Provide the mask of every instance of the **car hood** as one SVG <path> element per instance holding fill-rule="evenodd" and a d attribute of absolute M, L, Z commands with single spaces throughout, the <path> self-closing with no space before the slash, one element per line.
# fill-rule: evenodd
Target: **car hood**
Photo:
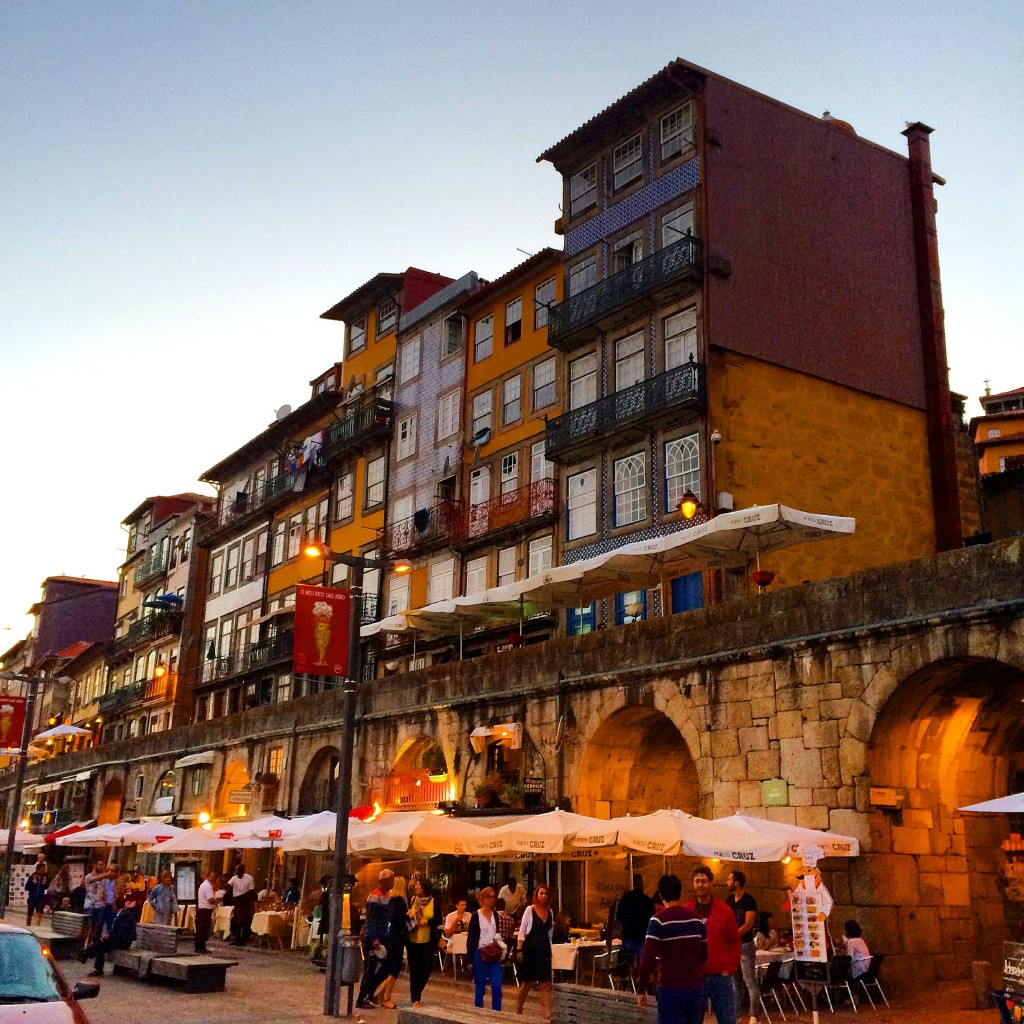
<path fill-rule="evenodd" d="M 19 1004 L 0 1004 L 0 1024 L 88 1024 L 87 1017 L 78 1005 L 60 1001 L 55 1002 Z"/>

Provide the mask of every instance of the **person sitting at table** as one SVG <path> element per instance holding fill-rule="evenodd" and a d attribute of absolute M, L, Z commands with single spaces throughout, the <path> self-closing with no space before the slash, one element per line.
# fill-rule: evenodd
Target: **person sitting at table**
<path fill-rule="evenodd" d="M 551 940 L 553 944 L 562 944 L 570 942 L 571 916 L 566 912 L 559 910 L 555 915 Z"/>
<path fill-rule="evenodd" d="M 301 897 L 298 878 L 291 878 L 283 895 L 283 902 L 290 908 L 300 903 Z"/>
<path fill-rule="evenodd" d="M 793 934 L 791 930 L 787 929 L 783 929 L 779 934 L 779 947 L 791 951 L 792 951 L 794 946 L 793 939 Z"/>
<path fill-rule="evenodd" d="M 844 925 L 845 950 L 851 958 L 851 976 L 855 979 L 866 973 L 870 967 L 871 955 L 868 945 L 862 936 L 862 928 L 856 920 L 847 920 Z"/>
<path fill-rule="evenodd" d="M 456 934 L 468 931 L 471 915 L 467 910 L 467 899 L 459 899 L 454 910 L 446 916 L 443 931 L 444 937 L 449 940 Z M 448 946 L 450 947 L 450 940 Z"/>
<path fill-rule="evenodd" d="M 159 925 L 170 925 L 172 915 L 178 915 L 178 904 L 176 891 L 173 885 L 172 874 L 166 870 L 161 876 L 161 880 L 151 891 L 146 901 L 153 909 L 153 923 Z"/>
<path fill-rule="evenodd" d="M 758 917 L 758 923 L 754 937 L 755 950 L 760 951 L 776 949 L 779 944 L 778 931 L 771 926 L 772 915 L 771 911 L 761 911 Z"/>

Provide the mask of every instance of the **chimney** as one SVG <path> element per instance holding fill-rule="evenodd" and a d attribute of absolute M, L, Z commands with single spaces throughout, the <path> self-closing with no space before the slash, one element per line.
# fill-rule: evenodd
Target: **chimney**
<path fill-rule="evenodd" d="M 954 427 L 949 385 L 935 215 L 936 203 L 933 188 L 934 178 L 931 166 L 929 136 L 934 129 L 919 122 L 908 124 L 903 133 L 908 141 L 911 208 L 926 397 L 926 410 L 937 551 L 963 547 L 963 531 L 960 510 Z"/>

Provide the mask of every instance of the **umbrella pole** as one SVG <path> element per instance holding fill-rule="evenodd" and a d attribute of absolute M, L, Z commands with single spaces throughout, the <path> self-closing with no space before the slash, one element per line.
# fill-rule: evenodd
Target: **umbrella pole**
<path fill-rule="evenodd" d="M 559 910 L 563 910 L 562 903 L 562 862 L 560 858 L 557 862 L 557 884 L 558 904 Z"/>
<path fill-rule="evenodd" d="M 300 891 L 300 899 L 295 911 L 295 920 L 293 924 L 291 948 L 294 950 L 297 944 L 297 939 L 299 916 L 301 912 L 302 902 L 305 896 L 310 855 L 307 851 L 304 857 L 304 863 L 302 879 L 302 887 Z"/>

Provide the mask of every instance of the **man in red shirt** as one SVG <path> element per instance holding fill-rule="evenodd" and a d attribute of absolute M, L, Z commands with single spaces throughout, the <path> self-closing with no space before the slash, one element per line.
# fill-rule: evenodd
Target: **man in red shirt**
<path fill-rule="evenodd" d="M 694 868 L 693 883 L 695 899 L 686 903 L 685 908 L 704 921 L 707 934 L 707 956 L 703 967 L 704 979 L 704 997 L 709 1000 L 718 1024 L 736 1024 L 736 1002 L 733 978 L 739 967 L 741 955 L 741 938 L 734 913 L 726 903 L 713 895 L 714 878 L 710 869 L 702 865 Z"/>
<path fill-rule="evenodd" d="M 639 1008 L 646 1006 L 646 989 L 653 972 L 657 972 L 656 994 L 659 1024 L 702 1024 L 704 1003 L 702 966 L 706 954 L 705 927 L 696 915 L 682 906 L 682 885 L 677 876 L 669 874 L 662 876 L 658 883 L 658 894 L 663 904 L 649 921 L 638 971 L 640 989 L 637 999 Z"/>

